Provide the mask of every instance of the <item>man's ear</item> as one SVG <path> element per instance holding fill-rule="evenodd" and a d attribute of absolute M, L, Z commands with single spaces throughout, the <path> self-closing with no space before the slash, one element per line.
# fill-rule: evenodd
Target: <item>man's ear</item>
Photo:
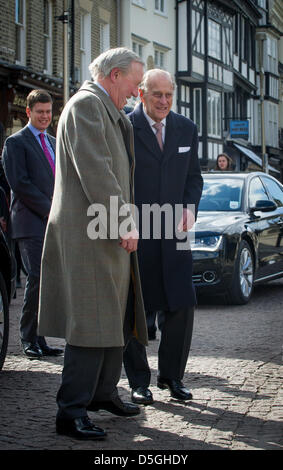
<path fill-rule="evenodd" d="M 30 117 L 30 115 L 31 111 L 29 107 L 26 107 L 26 114 L 29 119 Z"/>
<path fill-rule="evenodd" d="M 121 73 L 121 70 L 117 67 L 116 67 L 112 69 L 110 73 L 110 78 L 112 82 L 115 82 L 119 77 Z"/>

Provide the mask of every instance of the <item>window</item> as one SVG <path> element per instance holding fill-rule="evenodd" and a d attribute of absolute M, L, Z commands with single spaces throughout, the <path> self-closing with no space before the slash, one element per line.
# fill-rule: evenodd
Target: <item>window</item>
<path fill-rule="evenodd" d="M 179 88 L 178 86 L 179 96 L 179 105 L 180 113 L 186 117 L 190 118 L 190 87 L 182 84 Z"/>
<path fill-rule="evenodd" d="M 239 50 L 239 15 L 236 13 L 233 19 L 233 29 L 234 35 L 233 39 L 234 45 L 234 53 L 237 54 L 238 54 Z"/>
<path fill-rule="evenodd" d="M 242 17 L 241 20 L 241 56 L 242 60 L 247 60 L 247 41 L 246 26 L 246 22 L 245 18 Z"/>
<path fill-rule="evenodd" d="M 25 62 L 25 12 L 25 0 L 15 0 L 15 14 L 16 36 L 16 49 L 15 53 L 16 63 L 24 64 Z"/>
<path fill-rule="evenodd" d="M 202 107 L 201 92 L 202 90 L 198 88 L 194 88 L 193 92 L 194 100 L 194 121 L 197 126 L 198 130 L 198 133 L 201 134 L 202 132 Z"/>
<path fill-rule="evenodd" d="M 142 7 L 145 8 L 145 0 L 132 0 L 132 3 Z"/>
<path fill-rule="evenodd" d="M 91 34 L 91 14 L 81 14 L 80 21 L 80 43 L 81 75 L 80 80 L 81 84 L 84 80 L 90 79 L 90 75 L 88 67 L 91 61 L 91 44 L 90 40 Z"/>
<path fill-rule="evenodd" d="M 269 72 L 273 73 L 278 75 L 278 63 L 277 40 L 273 38 L 268 37 L 267 40 L 267 67 Z"/>
<path fill-rule="evenodd" d="M 157 68 L 164 69 L 165 67 L 165 52 L 161 51 L 162 50 L 155 49 L 154 52 L 154 57 L 155 67 Z"/>
<path fill-rule="evenodd" d="M 100 22 L 100 53 L 101 53 L 109 49 L 110 47 L 110 27 L 109 23 Z"/>
<path fill-rule="evenodd" d="M 165 0 L 155 0 L 155 11 L 159 13 L 165 14 Z"/>
<path fill-rule="evenodd" d="M 49 74 L 52 74 L 52 4 L 49 0 L 44 0 L 44 32 L 43 30 L 44 38 L 44 71 Z"/>
<path fill-rule="evenodd" d="M 277 147 L 278 145 L 278 105 L 274 103 L 269 102 L 268 105 L 268 128 L 266 131 L 266 141 L 267 145 L 269 145 L 273 147 Z"/>
<path fill-rule="evenodd" d="M 256 203 L 256 201 L 261 200 L 269 200 L 269 198 L 261 181 L 259 177 L 254 177 L 256 178 L 253 178 L 250 184 L 249 193 L 249 206 L 251 207 L 255 207 Z"/>
<path fill-rule="evenodd" d="M 221 100 L 221 93 L 210 89 L 208 89 L 207 98 L 207 117 L 208 135 L 211 137 L 216 137 L 221 138 Z"/>
<path fill-rule="evenodd" d="M 262 178 L 269 192 L 276 203 L 279 207 L 283 207 L 283 192 L 281 188 L 275 181 L 263 176 Z"/>
<path fill-rule="evenodd" d="M 192 10 L 192 37 L 191 35 L 192 41 L 192 45 L 193 51 L 198 53 L 203 54 L 205 53 L 204 38 L 204 17 L 200 12 L 193 9 Z"/>
<path fill-rule="evenodd" d="M 249 28 L 249 39 L 248 43 L 249 55 L 249 65 L 254 68 L 255 68 L 256 57 L 255 42 L 256 44 L 255 37 L 255 29 L 250 23 Z"/>
<path fill-rule="evenodd" d="M 143 58 L 143 44 L 140 43 L 136 41 L 132 41 L 132 48 L 133 52 L 134 52 L 141 58 Z"/>
<path fill-rule="evenodd" d="M 208 22 L 208 53 L 210 56 L 215 58 L 221 60 L 221 25 L 218 23 L 214 21 L 209 19 Z"/>
<path fill-rule="evenodd" d="M 258 0 L 258 4 L 260 7 L 265 9 L 266 7 L 266 0 Z"/>
<path fill-rule="evenodd" d="M 222 44 L 223 58 L 223 62 L 228 65 L 232 65 L 232 29 L 228 27 L 223 27 L 222 30 Z"/>
<path fill-rule="evenodd" d="M 278 100 L 279 100 L 279 83 L 278 79 L 270 75 L 269 75 L 268 79 L 269 87 L 269 95 L 274 98 Z"/>

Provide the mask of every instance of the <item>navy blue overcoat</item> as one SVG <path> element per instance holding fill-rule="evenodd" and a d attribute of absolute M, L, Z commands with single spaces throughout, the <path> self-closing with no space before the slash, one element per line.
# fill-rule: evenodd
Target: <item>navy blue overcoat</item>
<path fill-rule="evenodd" d="M 139 104 L 129 116 L 134 128 L 136 165 L 135 170 L 135 203 L 139 210 L 139 226 L 140 238 L 138 248 L 138 256 L 144 301 L 146 310 L 168 310 L 172 311 L 194 305 L 196 300 L 194 287 L 192 281 L 192 256 L 190 250 L 177 250 L 176 244 L 180 242 L 175 235 L 175 226 L 173 230 L 173 238 L 165 239 L 164 234 L 164 216 L 162 220 L 162 234 L 161 239 L 155 239 L 144 237 L 144 226 L 142 218 L 142 205 L 156 203 L 160 205 L 170 204 L 173 209 L 178 205 L 194 204 L 197 211 L 203 185 L 198 156 L 198 137 L 196 125 L 188 118 L 170 111 L 166 119 L 166 128 L 164 148 L 162 153 L 156 138 L 143 112 L 143 105 Z"/>

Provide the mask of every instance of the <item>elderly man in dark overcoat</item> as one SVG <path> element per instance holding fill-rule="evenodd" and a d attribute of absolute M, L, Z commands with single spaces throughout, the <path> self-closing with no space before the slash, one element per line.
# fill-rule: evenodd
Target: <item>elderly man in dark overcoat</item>
<path fill-rule="evenodd" d="M 203 185 L 198 156 L 198 134 L 196 125 L 188 118 L 171 111 L 174 88 L 174 83 L 169 73 L 163 70 L 153 69 L 145 73 L 140 89 L 141 102 L 129 116 L 134 129 L 136 165 L 135 176 L 135 200 L 139 213 L 139 227 L 140 237 L 138 254 L 143 295 L 146 312 L 148 316 L 157 311 L 162 311 L 161 338 L 158 354 L 158 371 L 157 386 L 162 389 L 168 388 L 174 398 L 186 400 L 192 398 L 192 394 L 182 382 L 191 344 L 194 310 L 196 300 L 192 279 L 192 256 L 187 244 L 181 244 L 180 236 L 190 230 L 194 224 Z M 149 387 L 151 375 L 144 346 L 132 339 L 124 352 L 124 365 L 131 389 L 132 402 L 148 404 L 153 403 L 153 397 Z M 153 206 L 160 207 L 160 223 L 155 218 L 159 215 L 157 210 L 150 223 L 147 212 L 150 205 L 154 214 Z M 160 237 L 154 228 L 153 223 L 160 224 Z M 175 223 L 174 230 L 168 230 L 168 223 Z M 171 219 L 166 217 L 171 210 Z"/>

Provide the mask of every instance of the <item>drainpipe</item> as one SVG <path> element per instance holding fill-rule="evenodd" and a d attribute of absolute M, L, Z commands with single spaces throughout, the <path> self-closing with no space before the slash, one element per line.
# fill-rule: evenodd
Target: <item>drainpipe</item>
<path fill-rule="evenodd" d="M 117 0 L 116 5 L 117 3 L 117 46 L 121 46 L 121 0 Z"/>

